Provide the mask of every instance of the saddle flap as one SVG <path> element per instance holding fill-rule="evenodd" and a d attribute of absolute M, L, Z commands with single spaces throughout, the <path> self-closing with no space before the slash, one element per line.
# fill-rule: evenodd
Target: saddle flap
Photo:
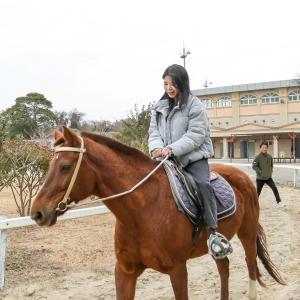
<path fill-rule="evenodd" d="M 191 175 L 185 172 L 182 174 L 178 169 L 175 163 L 168 160 L 164 163 L 164 167 L 170 183 L 171 190 L 173 195 L 179 211 L 185 212 L 190 221 L 195 224 L 197 222 L 198 210 L 193 200 L 194 196 L 192 190 L 195 189 L 195 183 Z M 210 180 L 213 191 L 216 198 L 217 210 L 217 214 L 218 220 L 228 217 L 235 213 L 236 207 L 235 195 L 233 190 L 230 185 L 222 176 L 215 172 L 210 172 Z"/>

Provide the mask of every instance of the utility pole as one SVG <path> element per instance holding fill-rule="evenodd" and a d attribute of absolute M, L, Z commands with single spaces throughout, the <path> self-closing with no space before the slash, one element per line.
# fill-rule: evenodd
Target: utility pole
<path fill-rule="evenodd" d="M 214 83 L 212 82 L 207 81 L 207 80 L 206 78 L 203 84 L 203 87 L 208 88 L 209 86 L 210 85 Z"/>
<path fill-rule="evenodd" d="M 180 53 L 180 58 L 184 59 L 183 60 L 183 65 L 185 69 L 186 65 L 185 60 L 188 55 L 192 53 L 188 50 L 186 51 L 184 44 L 183 42 L 183 51 L 181 55 Z"/>

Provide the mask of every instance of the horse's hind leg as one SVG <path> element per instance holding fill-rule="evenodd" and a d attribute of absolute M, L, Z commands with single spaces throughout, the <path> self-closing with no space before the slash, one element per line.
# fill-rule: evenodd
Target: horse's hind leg
<path fill-rule="evenodd" d="M 257 260 L 256 262 L 257 250 L 256 239 L 257 235 L 254 229 L 253 228 L 246 231 L 241 231 L 237 234 L 242 244 L 245 251 L 245 258 L 248 270 L 249 276 L 249 299 L 256 299 L 257 295 L 256 288 L 256 282 L 258 274 L 257 273 L 258 269 L 257 268 Z"/>
<path fill-rule="evenodd" d="M 174 265 L 174 266 L 169 273 L 169 274 L 176 300 L 187 300 L 188 298 L 188 277 L 187 273 L 186 262 L 185 262 Z"/>
<path fill-rule="evenodd" d="M 117 261 L 115 268 L 115 273 L 116 295 L 116 299 L 119 300 L 133 300 L 135 295 L 136 286 L 137 278 L 142 274 L 145 269 L 145 267 L 143 266 L 139 266 L 133 267 L 128 270 L 118 262 Z"/>
<path fill-rule="evenodd" d="M 228 300 L 229 298 L 229 290 L 228 286 L 229 276 L 229 261 L 227 257 L 221 260 L 215 259 L 220 277 L 221 283 L 221 300 Z"/>

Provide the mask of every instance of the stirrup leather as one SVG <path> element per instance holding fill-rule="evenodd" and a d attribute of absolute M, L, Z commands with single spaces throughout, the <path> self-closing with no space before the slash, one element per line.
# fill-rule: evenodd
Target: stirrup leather
<path fill-rule="evenodd" d="M 233 250 L 231 245 L 230 243 L 225 236 L 217 232 L 210 234 L 209 238 L 207 241 L 209 254 L 213 256 L 216 259 L 222 259 L 226 257 L 227 255 L 231 254 Z"/>

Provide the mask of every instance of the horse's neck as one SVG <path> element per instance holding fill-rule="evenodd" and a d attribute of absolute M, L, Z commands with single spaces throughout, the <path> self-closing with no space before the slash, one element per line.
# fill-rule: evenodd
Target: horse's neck
<path fill-rule="evenodd" d="M 89 156 L 92 162 L 97 184 L 95 194 L 96 195 L 102 198 L 124 192 L 129 190 L 144 178 L 148 174 L 153 170 L 156 164 L 152 161 L 142 157 L 143 156 L 136 157 L 124 154 L 120 151 L 116 152 L 102 145 L 98 145 L 94 151 L 89 151 Z M 109 200 L 106 200 L 104 204 L 114 213 L 119 220 L 124 221 L 128 221 L 128 217 L 132 215 L 131 211 L 136 210 L 145 205 L 145 199 L 147 196 L 147 204 L 151 204 L 153 192 L 151 194 L 151 190 L 160 188 L 151 184 L 152 188 L 149 189 L 149 183 L 154 180 L 158 185 L 159 180 L 155 180 L 158 174 L 154 174 L 136 190 L 127 195 Z"/>

